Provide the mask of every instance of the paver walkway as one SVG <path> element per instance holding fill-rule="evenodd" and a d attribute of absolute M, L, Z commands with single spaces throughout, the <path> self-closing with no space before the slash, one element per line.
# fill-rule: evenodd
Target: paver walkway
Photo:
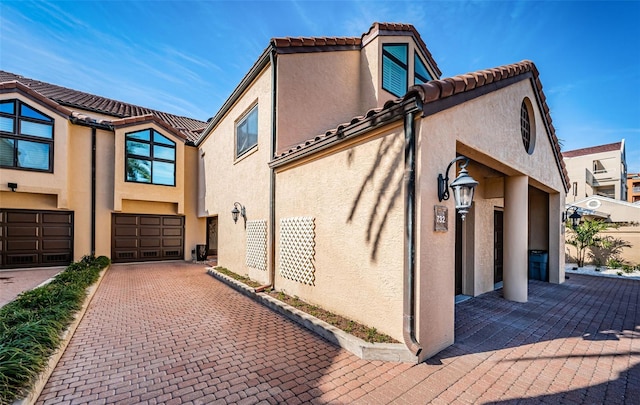
<path fill-rule="evenodd" d="M 44 268 L 20 270 L 14 270 L 8 271 L 6 270 L 0 271 L 0 308 L 15 299 L 20 293 L 34 288 L 43 282 L 63 271 L 64 267 L 52 267 L 50 268 Z"/>
<path fill-rule="evenodd" d="M 505 302 L 497 291 L 456 305 L 456 344 L 421 365 L 364 361 L 336 347 L 206 275 L 203 266 L 185 263 L 158 264 L 114 265 L 108 271 L 72 341 L 39 399 L 39 404 L 74 403 L 214 404 L 297 403 L 427 404 L 478 403 L 638 404 L 640 399 L 640 281 L 573 276 L 563 286 L 531 281 L 528 304 Z"/>

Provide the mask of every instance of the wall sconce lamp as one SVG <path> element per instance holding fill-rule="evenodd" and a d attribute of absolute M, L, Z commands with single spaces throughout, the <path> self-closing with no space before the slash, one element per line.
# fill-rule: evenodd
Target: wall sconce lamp
<path fill-rule="evenodd" d="M 246 227 L 246 211 L 244 206 L 238 202 L 234 202 L 234 207 L 231 212 L 234 223 L 237 223 L 238 217 L 240 214 L 244 219 L 245 225 Z"/>
<path fill-rule="evenodd" d="M 9 183 L 7 184 L 8 188 L 10 188 L 12 192 L 15 192 L 18 187 L 18 184 L 16 183 Z"/>
<path fill-rule="evenodd" d="M 563 223 L 565 223 L 569 220 L 571 220 L 571 227 L 575 230 L 579 224 L 582 217 L 578 212 L 578 207 L 570 207 L 564 212 L 563 213 L 562 217 Z M 573 213 L 570 215 L 568 215 L 569 211 L 572 208 L 573 208 Z"/>
<path fill-rule="evenodd" d="M 469 163 L 469 159 L 464 156 L 459 156 L 450 162 L 447 168 L 445 177 L 441 174 L 438 175 L 438 195 L 439 201 L 448 200 L 449 196 L 448 184 L 449 178 L 448 174 L 451 167 L 455 162 L 465 160 L 460 166 L 460 171 L 458 175 L 451 184 L 450 186 L 454 193 L 455 206 L 463 221 L 472 204 L 474 195 L 475 188 L 479 183 L 468 174 L 466 167 Z"/>

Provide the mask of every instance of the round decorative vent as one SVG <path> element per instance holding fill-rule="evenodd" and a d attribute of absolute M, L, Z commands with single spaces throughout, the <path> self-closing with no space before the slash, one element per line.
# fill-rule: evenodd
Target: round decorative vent
<path fill-rule="evenodd" d="M 525 150 L 528 154 L 532 154 L 534 150 L 535 146 L 535 123 L 533 119 L 534 116 L 532 106 L 530 101 L 528 98 L 524 98 L 521 105 L 520 119 L 521 127 L 521 134 L 523 143 Z"/>
<path fill-rule="evenodd" d="M 587 207 L 591 209 L 596 209 L 600 207 L 601 206 L 601 202 L 598 200 L 591 200 L 586 203 Z"/>

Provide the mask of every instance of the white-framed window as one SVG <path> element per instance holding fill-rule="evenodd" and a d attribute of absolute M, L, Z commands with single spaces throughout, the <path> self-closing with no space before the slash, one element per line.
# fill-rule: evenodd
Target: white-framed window
<path fill-rule="evenodd" d="M 407 44 L 384 44 L 382 48 L 382 88 L 395 96 L 400 97 L 404 95 L 408 88 L 408 48 Z"/>
<path fill-rule="evenodd" d="M 54 142 L 53 119 L 19 100 L 18 99 L 0 101 L 0 167 L 34 171 L 53 172 L 53 148 Z"/>
<path fill-rule="evenodd" d="M 125 134 L 125 177 L 127 182 L 143 183 L 160 185 L 175 186 L 176 170 L 176 143 L 163 135 L 152 129 L 146 129 Z"/>
<path fill-rule="evenodd" d="M 236 158 L 240 157 L 256 146 L 258 142 L 258 106 L 257 104 L 237 122 L 235 130 L 236 144 Z"/>

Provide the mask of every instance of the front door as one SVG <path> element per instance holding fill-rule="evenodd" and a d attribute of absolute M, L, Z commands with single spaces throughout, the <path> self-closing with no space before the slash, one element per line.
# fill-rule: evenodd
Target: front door
<path fill-rule="evenodd" d="M 496 210 L 494 213 L 494 284 L 498 283 L 503 281 L 503 211 Z"/>
<path fill-rule="evenodd" d="M 208 250 L 207 255 L 217 256 L 218 238 L 218 217 L 216 216 L 207 218 L 207 242 Z"/>

